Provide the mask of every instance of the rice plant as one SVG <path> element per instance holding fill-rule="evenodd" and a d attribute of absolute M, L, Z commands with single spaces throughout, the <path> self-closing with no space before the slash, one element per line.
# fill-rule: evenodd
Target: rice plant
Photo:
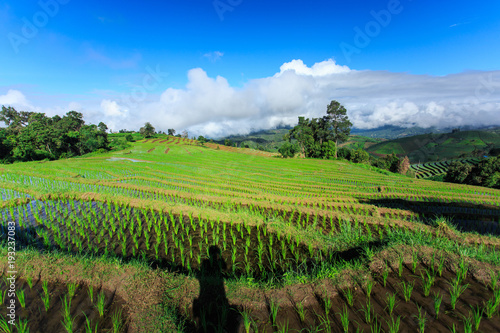
<path fill-rule="evenodd" d="M 88 290 L 87 290 L 91 303 L 95 302 L 94 301 L 94 289 L 93 285 L 88 285 Z"/>
<path fill-rule="evenodd" d="M 72 283 L 68 283 L 67 287 L 68 291 L 68 296 L 69 298 L 73 298 L 75 294 L 76 290 L 78 286 L 78 284 Z"/>
<path fill-rule="evenodd" d="M 386 321 L 387 324 L 389 328 L 389 332 L 391 333 L 395 333 L 399 332 L 400 328 L 401 318 L 401 316 L 398 316 L 395 320 L 393 316 L 392 316 L 390 317 L 391 321 Z"/>
<path fill-rule="evenodd" d="M 112 323 L 113 327 L 113 333 L 119 333 L 121 330 L 123 326 L 122 314 L 122 310 L 116 310 L 111 316 Z"/>
<path fill-rule="evenodd" d="M 69 296 L 65 294 L 64 298 L 61 298 L 62 304 L 63 304 L 61 312 L 63 317 L 62 324 L 65 329 L 68 333 L 72 333 L 73 331 L 74 319 L 71 315 L 71 298 L 66 296 Z"/>
<path fill-rule="evenodd" d="M 388 311 L 391 316 L 392 314 L 392 313 L 396 306 L 396 293 L 390 293 L 392 294 L 387 294 L 386 301 Z"/>
<path fill-rule="evenodd" d="M 101 291 L 102 292 L 98 294 L 96 306 L 98 310 L 98 311 L 101 318 L 104 314 L 105 298 L 105 297 L 104 293 Z"/>
<path fill-rule="evenodd" d="M 471 307 L 471 317 L 473 325 L 475 331 L 478 331 L 483 313 L 483 310 L 478 306 L 476 307 Z"/>
<path fill-rule="evenodd" d="M 415 274 L 417 265 L 418 265 L 418 257 L 417 252 L 413 252 L 412 257 L 412 273 Z"/>
<path fill-rule="evenodd" d="M 344 290 L 343 293 L 344 296 L 348 304 L 348 305 L 352 307 L 354 304 L 354 294 L 352 290 L 352 289 L 347 288 L 349 289 Z"/>
<path fill-rule="evenodd" d="M 4 318 L 1 314 L 0 316 L 0 331 L 3 333 L 11 333 L 12 331 L 11 326 L 8 322 L 6 318 Z"/>
<path fill-rule="evenodd" d="M 340 317 L 341 323 L 344 333 L 347 333 L 349 328 L 349 314 L 347 306 L 344 305 L 343 310 L 339 313 Z"/>
<path fill-rule="evenodd" d="M 403 281 L 401 284 L 404 298 L 406 302 L 409 302 L 411 297 L 412 292 L 414 287 L 414 283 L 410 282 L 406 283 Z"/>
<path fill-rule="evenodd" d="M 443 269 L 444 271 L 444 266 L 445 260 L 444 262 L 444 257 L 445 256 L 441 255 L 437 270 L 439 276 L 442 277 Z"/>
<path fill-rule="evenodd" d="M 243 322 L 244 330 L 245 328 L 245 333 L 249 333 L 252 323 L 252 319 L 248 310 L 244 310 L 239 312 L 241 316 Z"/>
<path fill-rule="evenodd" d="M 97 328 L 98 330 L 98 323 L 96 323 L 94 329 L 92 326 L 91 321 L 84 312 L 82 312 L 85 318 L 85 322 L 84 326 L 85 330 L 85 333 L 98 333 Z"/>
<path fill-rule="evenodd" d="M 427 270 L 424 272 L 426 273 L 424 277 L 423 271 L 421 274 L 423 289 L 425 298 L 426 297 L 428 297 L 430 293 L 430 290 L 434 283 L 435 279 L 435 277 Z"/>
<path fill-rule="evenodd" d="M 329 316 L 329 314 L 332 308 L 332 303 L 331 299 L 327 296 L 323 298 L 324 305 L 324 309 L 326 316 Z M 326 291 L 325 294 L 326 296 Z"/>
<path fill-rule="evenodd" d="M 473 331 L 473 319 L 469 317 L 470 318 L 468 318 L 464 316 L 462 321 L 464 326 L 464 333 L 472 333 Z"/>
<path fill-rule="evenodd" d="M 26 304 L 26 302 L 24 290 L 20 289 L 22 290 L 16 290 L 16 295 L 22 308 L 25 308 Z"/>
<path fill-rule="evenodd" d="M 376 314 L 375 314 L 373 322 L 370 328 L 371 333 L 381 333 L 382 331 L 382 329 L 381 322 L 378 321 L 377 316 Z"/>
<path fill-rule="evenodd" d="M 375 314 L 374 315 L 374 310 L 370 300 L 369 298 L 366 303 L 366 307 L 362 307 L 361 311 L 364 313 L 366 323 L 370 324 L 372 321 Z"/>
<path fill-rule="evenodd" d="M 436 319 L 438 319 L 441 305 L 443 297 L 439 292 L 438 293 L 434 295 L 434 308 L 436 316 Z"/>
<path fill-rule="evenodd" d="M 487 318 L 491 319 L 494 316 L 498 309 L 498 307 L 500 304 L 500 299 L 495 300 L 495 299 L 494 295 L 493 297 L 488 300 L 489 301 L 484 302 L 483 311 Z"/>
<path fill-rule="evenodd" d="M 26 279 L 27 282 L 30 289 L 32 289 L 33 285 L 33 278 L 30 276 L 29 275 Z"/>
<path fill-rule="evenodd" d="M 370 279 L 367 281 L 366 292 L 368 298 L 372 297 L 371 296 L 371 293 L 373 288 L 374 282 L 374 281 Z"/>
<path fill-rule="evenodd" d="M 468 285 L 469 284 L 463 285 L 458 284 L 458 279 L 451 283 L 450 284 L 449 292 L 450 296 L 450 303 L 453 310 L 455 310 L 456 304 L 457 301 L 461 294 L 467 289 Z"/>
<path fill-rule="evenodd" d="M 387 267 L 386 267 L 383 272 L 382 274 L 383 282 L 384 287 L 386 287 L 388 275 L 389 275 L 389 271 Z"/>
<path fill-rule="evenodd" d="M 303 323 L 305 320 L 305 318 L 307 311 L 306 311 L 302 302 L 296 304 L 296 311 L 299 316 L 300 321 Z"/>
<path fill-rule="evenodd" d="M 320 320 L 321 325 L 319 326 L 322 328 L 321 332 L 330 333 L 332 332 L 332 326 L 331 321 L 328 315 L 325 314 L 325 316 L 321 316 L 321 315 L 318 316 Z"/>
<path fill-rule="evenodd" d="M 279 307 L 279 303 L 278 301 L 270 300 L 269 302 L 270 312 L 270 316 L 271 322 L 273 326 L 276 326 L 277 312 L 278 314 Z"/>
<path fill-rule="evenodd" d="M 417 319 L 419 330 L 420 333 L 424 333 L 427 320 L 426 314 L 424 310 L 419 306 L 417 304 L 418 313 L 419 314 L 415 316 Z"/>
<path fill-rule="evenodd" d="M 17 332 L 20 333 L 29 333 L 28 320 L 29 319 L 21 319 L 20 317 L 18 324 L 16 325 L 17 327 Z"/>

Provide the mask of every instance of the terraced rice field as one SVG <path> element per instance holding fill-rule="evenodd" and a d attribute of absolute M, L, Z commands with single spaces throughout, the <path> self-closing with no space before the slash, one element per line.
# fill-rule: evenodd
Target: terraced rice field
<path fill-rule="evenodd" d="M 448 161 L 432 162 L 420 164 L 411 164 L 410 169 L 416 172 L 416 177 L 420 179 L 427 178 L 446 173 L 449 166 L 452 162 L 458 160 L 446 160 Z M 474 165 L 478 163 L 480 159 L 473 158 L 468 159 L 459 159 L 463 163 L 468 163 Z"/>
<path fill-rule="evenodd" d="M 0 166 L 0 212 L 3 258 L 9 258 L 8 227 L 15 224 L 17 279 L 15 283 L 18 331 L 22 323 L 33 332 L 107 331 L 115 332 L 289 332 L 306 330 L 316 332 L 370 332 L 465 331 L 500 331 L 500 275 L 500 190 L 433 182 L 396 175 L 383 175 L 346 162 L 305 159 L 280 159 L 268 153 L 207 143 L 203 147 L 192 140 L 164 136 L 135 143 L 126 151 L 51 162 L 34 162 Z M 4 293 L 11 286 L 6 259 L 1 261 L 3 270 L 3 306 L 0 312 L 0 329 L 6 327 L 9 299 Z"/>

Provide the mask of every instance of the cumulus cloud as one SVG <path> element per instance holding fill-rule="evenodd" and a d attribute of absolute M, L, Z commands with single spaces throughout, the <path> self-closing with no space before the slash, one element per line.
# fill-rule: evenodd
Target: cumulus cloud
<path fill-rule="evenodd" d="M 326 107 L 331 100 L 337 100 L 347 108 L 349 117 L 356 128 L 369 129 L 386 125 L 432 127 L 500 125 L 500 71 L 471 71 L 443 76 L 417 75 L 384 71 L 354 70 L 337 64 L 332 58 L 309 67 L 300 60 L 293 60 L 282 65 L 277 73 L 267 77 L 250 80 L 242 87 L 233 87 L 223 76 L 209 77 L 202 68 L 188 70 L 186 86 L 180 89 L 168 88 L 158 96 L 150 96 L 146 99 L 127 105 L 127 99 L 108 97 L 92 107 L 82 107 L 86 120 L 95 123 L 103 121 L 115 131 L 122 128 L 137 129 L 149 120 L 159 131 L 174 127 L 178 132 L 186 128 L 191 135 L 205 135 L 214 138 L 230 134 L 247 133 L 253 130 L 269 128 L 282 124 L 295 125 L 299 116 L 320 117 L 326 114 Z M 22 94 L 10 92 L 0 98 L 0 105 L 3 98 L 28 103 Z"/>
<path fill-rule="evenodd" d="M 284 72 L 289 70 L 293 71 L 297 74 L 300 75 L 323 76 L 333 74 L 349 72 L 351 70 L 346 66 L 337 65 L 333 59 L 331 59 L 319 63 L 315 63 L 312 67 L 308 67 L 304 64 L 302 60 L 298 59 L 291 60 L 293 61 L 285 63 L 280 67 L 280 72 L 276 75 L 280 75 Z"/>
<path fill-rule="evenodd" d="M 113 117 L 118 116 L 125 116 L 128 110 L 125 109 L 119 106 L 117 102 L 105 99 L 101 101 L 101 109 L 103 112 L 105 116 Z"/>
<path fill-rule="evenodd" d="M 222 77 L 211 78 L 200 68 L 189 70 L 187 87 L 180 89 L 169 88 L 161 96 L 158 102 L 142 106 L 142 113 L 162 126 L 188 128 L 196 135 L 201 134 L 215 137 L 235 133 L 247 133 L 253 129 L 269 128 L 281 124 L 296 125 L 298 115 L 320 117 L 325 114 L 327 104 L 334 99 L 345 105 L 355 127 L 366 129 L 387 125 L 403 126 L 442 127 L 469 125 L 483 125 L 500 124 L 500 71 L 482 72 L 472 71 L 444 76 L 416 75 L 383 71 L 358 71 L 336 64 L 334 60 L 330 59 L 308 67 L 300 60 L 293 60 L 282 65 L 279 72 L 272 76 L 251 80 L 242 88 L 234 88 Z"/>
<path fill-rule="evenodd" d="M 22 92 L 18 90 L 10 89 L 9 89 L 5 95 L 0 95 L 0 105 L 6 105 L 16 107 L 24 110 L 25 109 L 30 109 L 31 112 L 35 108 L 28 100 Z"/>

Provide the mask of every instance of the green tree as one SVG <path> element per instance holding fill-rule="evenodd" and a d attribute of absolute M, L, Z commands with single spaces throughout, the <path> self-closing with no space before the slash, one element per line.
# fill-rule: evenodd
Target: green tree
<path fill-rule="evenodd" d="M 472 165 L 458 161 L 453 161 L 448 167 L 444 181 L 447 182 L 460 183 L 464 183 L 465 181 L 469 176 L 472 170 Z"/>
<path fill-rule="evenodd" d="M 296 139 L 299 145 L 302 154 L 307 157 L 306 150 L 309 146 L 311 146 L 314 141 L 313 132 L 309 124 L 309 120 L 304 117 L 298 117 L 298 124 L 294 128 L 289 131 L 289 140 Z"/>
<path fill-rule="evenodd" d="M 134 139 L 132 134 L 128 133 L 129 134 L 126 134 L 125 138 L 127 142 L 134 142 Z"/>
<path fill-rule="evenodd" d="M 351 152 L 350 160 L 355 163 L 367 163 L 369 160 L 369 154 L 364 150 L 360 148 L 357 149 Z"/>
<path fill-rule="evenodd" d="M 167 131 L 169 136 L 174 136 L 176 132 L 175 129 L 168 129 Z"/>
<path fill-rule="evenodd" d="M 145 138 L 149 138 L 155 135 L 155 128 L 152 126 L 150 122 L 146 122 L 144 126 L 140 128 L 140 134 Z"/>
<path fill-rule="evenodd" d="M 337 150 L 337 157 L 342 159 L 349 160 L 350 160 L 351 155 L 352 151 L 348 148 L 346 147 L 342 147 Z"/>
<path fill-rule="evenodd" d="M 285 142 L 278 150 L 282 157 L 285 158 L 293 158 L 298 151 L 298 147 L 295 145 L 288 142 Z"/>
<path fill-rule="evenodd" d="M 473 167 L 466 180 L 466 183 L 473 185 L 489 187 L 494 188 L 500 188 L 500 157 L 492 157 L 481 160 L 477 165 Z"/>
<path fill-rule="evenodd" d="M 393 154 L 387 155 L 384 158 L 388 170 L 394 173 L 397 173 L 399 169 L 400 161 L 400 160 L 396 155 L 394 152 Z"/>
<path fill-rule="evenodd" d="M 232 146 L 233 145 L 230 139 L 225 139 L 224 144 L 226 146 Z"/>
<path fill-rule="evenodd" d="M 333 129 L 333 139 L 335 142 L 336 146 L 338 146 L 339 141 L 342 142 L 346 141 L 350 133 L 351 128 L 352 124 L 349 120 L 347 114 L 347 110 L 337 101 L 333 100 L 327 107 L 327 120 L 331 125 Z M 337 156 L 335 154 L 335 159 Z"/>
<path fill-rule="evenodd" d="M 336 154 L 336 149 L 335 142 L 331 141 L 333 140 L 328 140 L 327 142 L 323 142 L 322 147 L 322 152 L 323 158 L 328 159 L 334 159 Z"/>
<path fill-rule="evenodd" d="M 203 144 L 207 142 L 206 138 L 200 135 L 197 140 L 203 147 L 205 145 Z"/>
<path fill-rule="evenodd" d="M 42 113 L 18 111 L 11 107 L 2 107 L 0 118 L 8 127 L 2 130 L 0 140 L 0 158 L 3 162 L 26 161 L 45 159 L 54 159 L 87 153 L 99 149 L 107 149 L 109 144 L 106 131 L 107 127 L 104 123 L 97 125 L 85 125 L 82 114 L 72 110 L 62 117 L 56 115 L 51 118 Z"/>

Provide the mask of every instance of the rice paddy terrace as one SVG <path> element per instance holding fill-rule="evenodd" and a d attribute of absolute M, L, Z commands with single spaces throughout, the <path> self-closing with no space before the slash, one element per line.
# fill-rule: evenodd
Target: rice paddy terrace
<path fill-rule="evenodd" d="M 282 159 L 265 152 L 206 143 L 204 147 L 192 140 L 164 136 L 133 143 L 131 148 L 123 151 L 65 160 L 22 163 L 0 166 L 0 214 L 2 238 L 3 273 L 0 330 L 9 328 L 7 321 L 8 289 L 13 282 L 7 279 L 8 232 L 15 230 L 17 275 L 16 292 L 17 331 L 28 327 L 30 332 L 90 332 L 99 331 L 122 332 L 282 332 L 303 330 L 329 332 L 363 331 L 367 332 L 466 331 L 500 331 L 500 282 L 500 191 L 486 188 L 440 183 L 375 172 L 347 162 L 305 159 Z"/>

